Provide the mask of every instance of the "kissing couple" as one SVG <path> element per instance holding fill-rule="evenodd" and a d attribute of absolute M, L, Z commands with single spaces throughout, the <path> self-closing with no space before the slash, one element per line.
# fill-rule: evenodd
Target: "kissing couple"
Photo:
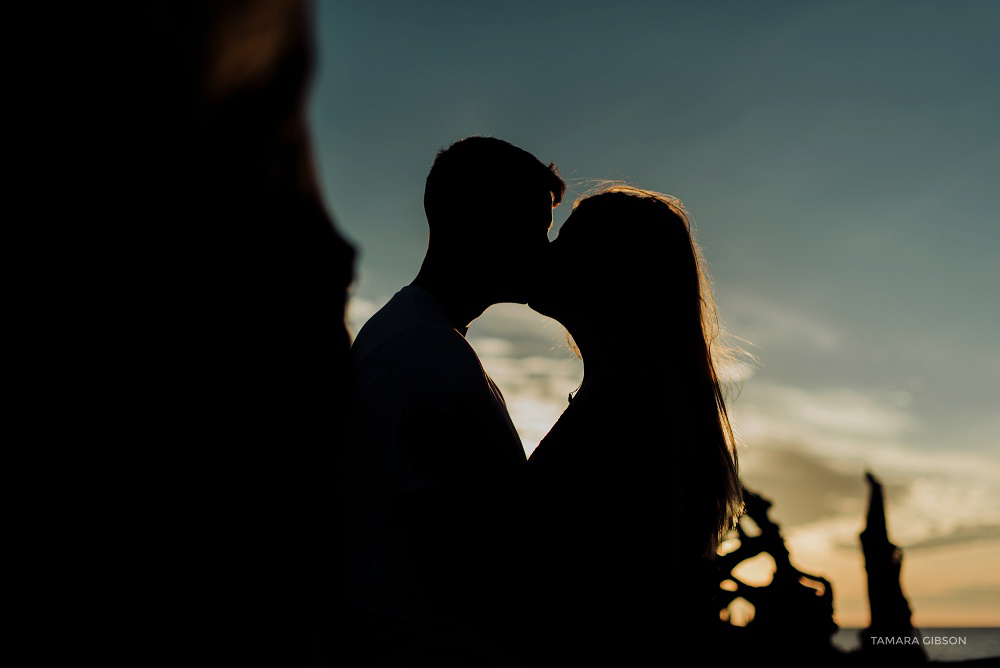
<path fill-rule="evenodd" d="M 498 138 L 473 136 L 439 151 L 427 178 L 424 199 L 430 239 L 420 272 L 362 327 L 352 347 L 358 382 L 357 434 L 349 451 L 347 597 L 355 666 L 511 666 L 638 665 L 661 660 L 678 637 L 686 643 L 710 643 L 720 620 L 714 594 L 720 583 L 712 562 L 720 538 L 731 526 L 742 504 L 733 436 L 713 357 L 718 325 L 708 277 L 682 204 L 670 196 L 627 186 L 608 186 L 577 201 L 553 242 L 547 235 L 566 188 L 555 167 Z M 465 337 L 470 324 L 490 306 L 505 302 L 522 303 L 565 326 L 584 362 L 584 379 L 564 413 L 528 458 L 501 395 Z"/>

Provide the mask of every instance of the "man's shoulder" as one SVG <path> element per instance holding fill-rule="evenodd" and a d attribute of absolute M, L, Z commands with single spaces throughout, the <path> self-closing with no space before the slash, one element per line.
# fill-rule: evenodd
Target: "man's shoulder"
<path fill-rule="evenodd" d="M 372 316 L 359 332 L 351 349 L 357 364 L 379 361 L 392 363 L 404 360 L 412 367 L 437 366 L 441 364 L 470 365 L 479 366 L 477 356 L 466 340 L 448 321 L 439 307 L 425 291 L 409 286 L 401 290 L 381 309 Z"/>
<path fill-rule="evenodd" d="M 393 329 L 370 338 L 362 337 L 360 332 L 351 351 L 358 365 L 369 363 L 396 363 L 405 360 L 418 367 L 448 365 L 473 365 L 478 367 L 478 357 L 462 336 L 456 330 L 429 324 L 415 323 Z"/>

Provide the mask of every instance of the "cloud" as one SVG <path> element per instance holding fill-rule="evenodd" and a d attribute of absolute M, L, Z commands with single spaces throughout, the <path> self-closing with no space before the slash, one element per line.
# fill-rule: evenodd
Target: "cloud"
<path fill-rule="evenodd" d="M 747 383 L 732 416 L 744 444 L 740 452 L 746 480 L 783 501 L 775 506 L 775 513 L 791 526 L 805 525 L 838 516 L 863 518 L 868 495 L 860 474 L 869 467 L 885 484 L 890 538 L 904 546 L 954 534 L 959 528 L 1000 525 L 1000 492 L 994 482 L 1000 475 L 1000 465 L 989 453 L 915 448 L 908 443 L 921 426 L 917 417 L 884 392 L 840 389 L 813 391 L 755 379 Z"/>
<path fill-rule="evenodd" d="M 479 336 L 471 339 L 470 341 L 480 358 L 491 357 L 503 357 L 510 356 L 514 351 L 514 346 L 509 340 L 502 338 Z"/>
<path fill-rule="evenodd" d="M 558 419 L 567 405 L 565 399 L 561 401 L 533 398 L 527 399 L 518 397 L 508 402 L 508 410 L 516 426 L 526 453 L 530 455 Z"/>
<path fill-rule="evenodd" d="M 867 498 L 861 467 L 852 473 L 846 473 L 830 466 L 821 458 L 794 444 L 787 443 L 774 446 L 753 447 L 741 453 L 740 463 L 745 484 L 753 491 L 772 501 L 770 518 L 786 528 L 815 523 L 823 519 L 848 514 L 859 518 L 864 516 Z"/>
<path fill-rule="evenodd" d="M 981 585 L 958 587 L 951 589 L 944 593 L 925 597 L 928 600 L 944 600 L 951 601 L 958 600 L 965 604 L 984 605 L 996 610 L 997 601 L 1000 601 L 1000 584 L 993 584 L 985 583 Z"/>
<path fill-rule="evenodd" d="M 994 524 L 975 526 L 960 526 L 948 534 L 932 537 L 906 545 L 907 550 L 912 551 L 922 549 L 968 543 L 994 539 L 1000 539 L 1000 525 Z M 994 601 L 1000 600 L 998 596 Z"/>
<path fill-rule="evenodd" d="M 921 437 L 926 427 L 919 414 L 906 404 L 896 392 L 882 390 L 840 388 L 815 390 L 754 378 L 746 383 L 731 411 L 732 421 L 743 443 L 750 448 L 763 444 L 792 443 L 832 462 L 870 467 L 883 474 L 928 475 L 945 473 L 976 478 L 1000 477 L 1000 462 L 988 453 L 952 448 L 950 443 L 941 443 L 934 447 L 914 447 L 913 441 Z M 983 417 L 985 424 L 993 418 Z"/>
<path fill-rule="evenodd" d="M 794 307 L 735 286 L 720 287 L 720 309 L 730 330 L 759 347 L 771 350 L 786 349 L 791 346 L 825 354 L 833 353 L 842 349 L 847 339 L 846 333 L 820 316 L 804 312 L 801 307 Z"/>
<path fill-rule="evenodd" d="M 905 547 L 929 547 L 935 545 L 964 542 L 990 537 L 1000 524 L 1000 500 L 994 479 L 969 474 L 939 473 L 914 476 L 907 497 L 896 502 L 890 501 L 888 509 L 888 523 L 893 541 Z"/>
<path fill-rule="evenodd" d="M 567 395 L 577 388 L 582 379 L 582 363 L 564 353 L 558 357 L 535 355 L 520 357 L 513 356 L 514 348 L 492 343 L 493 339 L 476 339 L 470 341 L 480 354 L 483 367 L 500 388 L 504 395 L 511 418 L 517 429 L 526 452 L 530 454 L 556 421 L 567 406 Z"/>
<path fill-rule="evenodd" d="M 470 328 L 469 339 L 475 349 L 479 350 L 476 342 L 484 338 L 503 339 L 511 345 L 510 355 L 515 356 L 535 355 L 557 357 L 567 357 L 571 354 L 565 344 L 565 329 L 557 322 L 533 311 L 527 306 L 519 304 L 498 304 L 489 308 L 481 317 L 476 319 Z"/>
<path fill-rule="evenodd" d="M 356 295 L 351 295 L 346 308 L 346 321 L 348 330 L 353 337 L 358 333 L 367 320 L 387 302 L 388 297 L 378 302 L 360 297 Z"/>
<path fill-rule="evenodd" d="M 753 379 L 745 384 L 731 411 L 731 418 L 742 442 L 751 447 L 761 444 L 791 443 L 822 456 L 864 464 L 886 448 L 905 449 L 906 436 L 914 431 L 917 425 L 915 418 L 899 406 L 896 397 L 883 393 L 845 389 L 809 390 L 785 384 Z"/>
<path fill-rule="evenodd" d="M 898 401 L 887 401 L 882 397 L 856 390 L 842 389 L 819 391 L 810 391 L 787 385 L 763 384 L 753 388 L 755 392 L 766 393 L 764 399 L 771 414 L 788 422 L 809 427 L 821 432 L 868 438 L 896 438 L 913 426 L 913 419 L 908 413 L 898 410 Z"/>

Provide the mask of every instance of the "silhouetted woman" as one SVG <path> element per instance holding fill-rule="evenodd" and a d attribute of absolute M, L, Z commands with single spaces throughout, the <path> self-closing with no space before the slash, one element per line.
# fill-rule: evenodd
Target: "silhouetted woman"
<path fill-rule="evenodd" d="M 529 458 L 529 472 L 536 490 L 537 556 L 532 632 L 539 661 L 569 665 L 568 659 L 603 665 L 643 664 L 682 652 L 684 647 L 712 636 L 720 612 L 711 599 L 719 584 L 710 560 L 722 535 L 728 530 L 742 505 L 733 437 L 713 357 L 719 327 L 709 282 L 681 203 L 667 195 L 616 185 L 579 201 L 550 247 L 545 278 L 530 306 L 566 326 L 584 362 L 584 380 L 564 413 Z"/>

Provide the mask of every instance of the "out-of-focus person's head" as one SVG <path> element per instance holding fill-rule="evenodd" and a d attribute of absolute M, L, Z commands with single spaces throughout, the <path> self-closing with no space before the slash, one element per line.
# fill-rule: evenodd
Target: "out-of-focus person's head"
<path fill-rule="evenodd" d="M 552 209 L 562 201 L 565 185 L 553 164 L 544 164 L 531 154 L 505 141 L 491 137 L 473 136 L 457 142 L 438 152 L 426 181 L 424 207 L 430 230 L 429 251 L 470 277 L 484 278 L 495 288 L 491 300 L 525 302 L 536 280 L 535 275 L 541 255 L 548 245 L 548 231 L 552 223 Z"/>

